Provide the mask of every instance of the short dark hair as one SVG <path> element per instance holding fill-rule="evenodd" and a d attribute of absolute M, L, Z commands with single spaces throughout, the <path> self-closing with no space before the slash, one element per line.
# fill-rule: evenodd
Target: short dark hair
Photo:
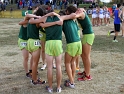
<path fill-rule="evenodd" d="M 36 10 L 35 15 L 39 16 L 43 16 L 45 14 L 45 10 L 43 8 L 39 7 L 37 11 Z"/>
<path fill-rule="evenodd" d="M 67 11 L 63 10 L 60 10 L 59 13 L 60 17 L 62 15 L 66 15 L 65 12 Z"/>
<path fill-rule="evenodd" d="M 124 2 L 122 5 L 124 6 Z"/>
<path fill-rule="evenodd" d="M 69 14 L 74 13 L 77 11 L 77 8 L 74 6 L 71 5 L 67 7 L 66 10 L 67 12 L 68 10 Z"/>
<path fill-rule="evenodd" d="M 117 4 L 117 8 L 118 8 L 122 5 L 120 4 L 121 3 Z"/>

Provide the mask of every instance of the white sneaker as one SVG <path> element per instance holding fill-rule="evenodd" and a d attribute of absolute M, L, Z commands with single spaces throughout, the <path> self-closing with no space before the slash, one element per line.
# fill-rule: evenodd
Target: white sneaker
<path fill-rule="evenodd" d="M 54 61 L 53 64 L 53 68 L 56 69 L 56 65 Z"/>
<path fill-rule="evenodd" d="M 59 88 L 57 88 L 57 93 L 61 93 L 61 87 Z"/>
<path fill-rule="evenodd" d="M 46 68 L 46 64 L 43 64 L 42 68 L 41 66 L 41 70 L 44 70 Z"/>
<path fill-rule="evenodd" d="M 47 86 L 46 88 L 49 93 L 53 93 L 53 89 L 51 89 Z"/>
<path fill-rule="evenodd" d="M 118 42 L 118 40 L 114 40 L 111 42 Z"/>
<path fill-rule="evenodd" d="M 70 83 L 69 84 L 70 89 L 71 88 L 75 88 L 75 85 Z"/>

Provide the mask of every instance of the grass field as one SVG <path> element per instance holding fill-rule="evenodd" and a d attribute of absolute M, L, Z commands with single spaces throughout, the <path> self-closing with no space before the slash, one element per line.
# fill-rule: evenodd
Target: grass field
<path fill-rule="evenodd" d="M 114 43 L 112 42 L 113 36 L 113 34 L 109 37 L 106 36 L 108 30 L 113 30 L 113 26 L 112 21 L 109 26 L 93 27 L 96 37 L 95 35 L 95 40 L 93 46 L 92 45 L 91 58 L 92 63 L 91 74 L 94 80 L 81 82 L 77 81 L 78 76 L 76 74 L 75 82 L 76 86 L 75 89 L 71 89 L 63 86 L 64 82 L 68 77 L 65 71 L 65 68 L 63 60 L 64 58 L 62 60 L 62 71 L 63 75 L 62 82 L 62 90 L 61 94 L 124 94 L 124 38 L 121 37 L 121 32 L 117 38 L 119 41 L 118 43 Z M 35 86 L 30 84 L 30 79 L 26 78 L 25 75 L 24 69 L 22 63 L 22 55 L 17 45 L 18 36 L 20 25 L 19 27 L 18 22 L 22 19 L 18 19 L 2 18 L 0 20 L 0 65 L 1 63 L 0 70 L 0 94 L 50 94 L 45 90 L 45 86 L 49 84 L 47 83 L 44 85 L 39 85 Z M 39 75 L 43 80 L 47 80 L 46 74 L 46 70 L 42 71 L 40 70 L 41 64 L 40 62 L 38 66 Z M 56 94 L 55 90 L 56 86 L 55 69 L 53 69 L 54 76 L 53 85 L 54 89 L 54 93 Z M 63 37 L 63 48 L 65 52 L 65 48 L 66 44 L 64 36 Z M 80 60 L 80 71 L 83 71 L 83 65 L 81 59 Z M 64 57 L 64 52 L 63 55 Z"/>

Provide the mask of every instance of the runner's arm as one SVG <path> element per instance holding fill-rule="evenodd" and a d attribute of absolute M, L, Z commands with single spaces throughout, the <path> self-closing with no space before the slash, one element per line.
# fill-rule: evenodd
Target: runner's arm
<path fill-rule="evenodd" d="M 63 21 L 61 20 L 53 22 L 40 23 L 39 25 L 44 28 L 55 25 L 62 25 L 63 23 Z"/>
<path fill-rule="evenodd" d="M 43 16 L 38 19 L 30 19 L 29 22 L 31 24 L 44 23 L 46 19 L 47 18 Z"/>
<path fill-rule="evenodd" d="M 119 11 L 118 16 L 119 17 L 122 22 L 123 20 L 121 16 L 122 15 L 122 11 Z"/>
<path fill-rule="evenodd" d="M 55 16 L 59 17 L 60 15 L 54 12 L 51 12 L 49 13 L 43 16 L 47 17 L 50 16 Z"/>
<path fill-rule="evenodd" d="M 40 17 L 32 14 L 28 14 L 25 16 L 25 20 L 29 20 L 31 18 L 38 18 Z"/>
<path fill-rule="evenodd" d="M 24 21 L 20 21 L 19 24 L 19 25 L 23 25 L 28 24 L 28 20 L 22 20 Z"/>

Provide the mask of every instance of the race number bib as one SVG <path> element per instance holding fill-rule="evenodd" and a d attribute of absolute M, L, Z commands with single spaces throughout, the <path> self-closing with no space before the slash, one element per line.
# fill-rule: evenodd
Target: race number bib
<path fill-rule="evenodd" d="M 21 42 L 20 45 L 24 47 L 28 46 L 27 45 L 27 42 Z"/>
<path fill-rule="evenodd" d="M 34 44 L 34 46 L 40 46 L 40 41 L 35 41 Z"/>

